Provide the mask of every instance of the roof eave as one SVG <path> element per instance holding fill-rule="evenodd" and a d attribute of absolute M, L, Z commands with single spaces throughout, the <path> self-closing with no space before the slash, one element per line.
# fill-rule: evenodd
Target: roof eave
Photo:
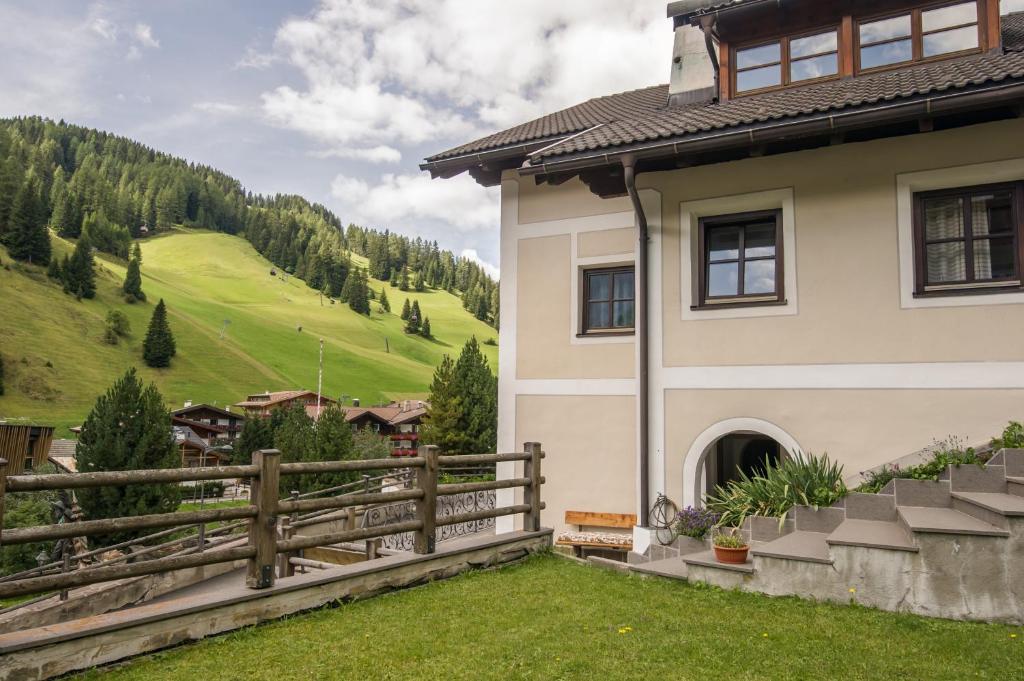
<path fill-rule="evenodd" d="M 522 175 L 533 175 L 571 172 L 590 168 L 620 164 L 623 156 L 632 155 L 638 160 L 661 158 L 747 145 L 753 146 L 784 139 L 826 133 L 834 133 L 885 122 L 892 122 L 1024 100 L 1024 81 L 1015 80 L 1009 83 L 1002 81 L 995 85 L 914 97 L 893 102 L 796 117 L 777 122 L 761 123 L 650 142 L 603 149 L 581 154 L 575 154 L 560 160 L 532 159 L 519 170 Z"/>
<path fill-rule="evenodd" d="M 490 163 L 510 161 L 516 159 L 524 160 L 532 153 L 567 139 L 570 135 L 551 136 L 514 145 L 499 147 L 488 151 L 476 152 L 449 157 L 432 161 L 428 159 L 419 165 L 420 170 L 430 172 L 432 178 L 442 177 L 447 178 L 453 177 L 472 168 L 482 166 Z"/>

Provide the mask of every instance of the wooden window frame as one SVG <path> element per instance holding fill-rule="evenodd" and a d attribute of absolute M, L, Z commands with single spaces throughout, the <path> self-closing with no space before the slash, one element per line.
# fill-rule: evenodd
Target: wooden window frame
<path fill-rule="evenodd" d="M 603 266 L 588 267 L 581 270 L 580 301 L 581 310 L 580 315 L 581 324 L 579 337 L 618 336 L 633 335 L 635 331 L 636 315 L 636 273 L 634 264 L 625 265 Z M 590 296 L 590 277 L 605 274 L 611 275 L 610 298 L 606 301 L 609 308 L 609 319 L 614 320 L 614 302 L 632 301 L 634 305 L 634 315 L 633 324 L 628 327 L 591 327 L 589 318 Z M 614 289 L 614 274 L 631 273 L 634 280 L 633 298 L 615 298 Z"/>
<path fill-rule="evenodd" d="M 939 2 L 904 10 L 858 17 L 854 19 L 852 47 L 855 75 L 868 74 L 902 68 L 921 63 L 929 63 L 983 52 L 986 44 L 986 18 L 987 6 L 978 0 L 969 0 L 975 4 L 977 13 L 977 21 L 928 32 L 923 32 L 923 13 L 930 11 L 967 3 L 962 0 L 944 0 Z M 911 22 L 910 38 L 912 50 L 910 60 L 868 68 L 861 67 L 862 46 L 861 25 L 909 15 Z M 978 47 L 927 57 L 923 53 L 923 42 L 925 36 L 957 29 L 973 25 L 977 27 L 978 35 Z M 906 36 L 867 44 L 868 47 L 906 40 Z"/>
<path fill-rule="evenodd" d="M 764 40 L 732 46 L 730 50 L 730 90 L 735 98 L 741 97 L 837 79 L 841 78 L 844 47 L 843 31 L 840 23 L 821 27 L 808 31 L 780 36 Z M 836 73 L 817 78 L 792 81 L 791 64 L 795 61 L 803 61 L 813 58 L 833 54 L 832 50 L 792 60 L 790 44 L 795 40 L 832 32 L 836 33 Z M 781 84 L 748 90 L 738 91 L 738 78 L 740 73 L 751 70 L 755 70 L 777 65 L 781 68 Z M 738 67 L 738 56 L 740 52 L 777 43 L 780 47 L 780 61 L 742 69 Z"/>
<path fill-rule="evenodd" d="M 1024 202 L 1024 181 L 959 187 L 917 193 L 913 194 L 913 211 L 915 298 L 940 297 L 1017 292 L 1024 290 Z M 1011 194 L 1012 217 L 1015 228 L 1012 234 L 1014 240 L 1015 270 L 1013 277 L 978 281 L 974 276 L 973 244 L 975 240 L 969 200 L 974 195 L 1009 190 Z M 925 201 L 933 198 L 964 198 L 964 236 L 959 239 L 938 240 L 926 242 L 926 229 L 923 206 Z M 965 242 L 965 281 L 931 284 L 927 283 L 927 267 L 926 244 L 943 242 Z"/>
<path fill-rule="evenodd" d="M 772 209 L 717 216 L 702 217 L 698 221 L 698 286 L 696 290 L 696 299 L 691 309 L 696 310 L 708 310 L 779 305 L 786 305 L 785 290 L 785 261 L 783 223 L 783 213 L 781 209 Z M 775 263 L 775 292 L 771 294 L 742 294 L 745 263 L 749 260 L 766 260 L 771 258 L 766 257 L 746 258 L 743 240 L 746 226 L 753 223 L 766 221 L 770 218 L 774 220 L 775 228 Z M 742 225 L 737 261 L 738 278 L 737 287 L 740 294 L 731 296 L 708 296 L 709 265 L 707 233 L 709 229 Z"/>

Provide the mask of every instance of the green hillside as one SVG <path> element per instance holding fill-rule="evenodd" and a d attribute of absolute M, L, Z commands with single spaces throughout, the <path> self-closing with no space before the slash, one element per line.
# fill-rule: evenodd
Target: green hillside
<path fill-rule="evenodd" d="M 371 301 L 372 313 L 368 318 L 320 295 L 297 278 L 269 274 L 274 267 L 243 238 L 216 232 L 181 229 L 142 241 L 144 288 L 148 303 L 128 305 L 120 294 L 125 262 L 105 256 L 98 263 L 98 298 L 79 302 L 67 295 L 38 268 L 12 262 L 1 246 L 0 256 L 7 267 L 0 268 L 0 349 L 6 364 L 6 394 L 0 397 L 0 418 L 26 418 L 65 427 L 80 423 L 99 394 L 130 365 L 138 367 L 144 379 L 155 381 L 171 407 L 188 400 L 225 405 L 240 401 L 248 392 L 316 387 L 318 339 L 325 339 L 324 394 L 357 397 L 366 402 L 426 395 L 434 367 L 446 353 L 455 355 L 472 334 L 483 340 L 497 336 L 495 330 L 464 311 L 460 298 L 442 290 L 406 293 L 371 278 L 376 293 L 386 287 L 393 313 L 381 313 L 377 301 Z M 161 296 L 166 301 L 179 352 L 169 370 L 147 369 L 141 361 L 141 343 L 154 305 Z M 431 322 L 434 340 L 405 335 L 398 315 L 405 297 L 415 298 Z M 121 310 L 130 318 L 133 336 L 116 347 L 103 343 L 104 318 L 111 307 Z M 72 243 L 53 237 L 54 254 L 61 257 L 72 248 Z M 496 368 L 496 347 L 484 346 L 492 367 Z M 359 256 L 352 256 L 355 264 L 367 265 Z"/>

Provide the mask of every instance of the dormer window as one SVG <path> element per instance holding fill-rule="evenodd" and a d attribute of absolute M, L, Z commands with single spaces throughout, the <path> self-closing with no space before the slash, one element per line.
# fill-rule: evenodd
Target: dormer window
<path fill-rule="evenodd" d="M 955 54 L 977 51 L 980 45 L 978 6 L 976 0 L 971 0 L 882 18 L 861 21 L 858 28 L 859 48 L 858 52 L 859 68 L 861 72 L 907 63 L 932 59 Z"/>
<path fill-rule="evenodd" d="M 784 38 L 768 43 L 736 49 L 736 93 L 746 93 L 838 75 L 838 30 L 830 30 L 813 34 Z"/>
<path fill-rule="evenodd" d="M 895 13 L 833 18 L 836 23 L 784 36 L 733 43 L 723 39 L 721 56 L 723 91 L 723 99 L 752 94 L 839 77 L 846 77 L 956 56 L 975 53 L 998 46 L 998 38 L 984 28 L 992 23 L 991 6 L 978 0 L 948 0 L 944 2 L 923 3 L 920 7 Z"/>

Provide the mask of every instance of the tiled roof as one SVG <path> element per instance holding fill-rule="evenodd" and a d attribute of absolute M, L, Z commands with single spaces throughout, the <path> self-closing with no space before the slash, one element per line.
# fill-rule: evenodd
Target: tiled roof
<path fill-rule="evenodd" d="M 719 0 L 717 3 L 710 0 L 680 0 L 675 2 L 670 2 L 667 7 L 667 12 L 670 17 L 685 15 L 694 15 L 733 7 L 758 1 L 759 0 Z"/>
<path fill-rule="evenodd" d="M 428 163 L 533 143 L 549 142 L 527 151 L 533 164 L 563 160 L 573 155 L 620 149 L 633 145 L 672 139 L 684 140 L 690 135 L 728 129 L 771 124 L 778 121 L 872 105 L 947 91 L 963 90 L 991 83 L 1024 78 L 1024 11 L 1002 17 L 1004 53 L 990 53 L 782 90 L 703 105 L 671 107 L 667 105 L 668 85 L 663 85 L 597 98 L 430 157 Z M 466 159 L 466 165 L 476 165 L 472 159 Z"/>
<path fill-rule="evenodd" d="M 1005 54 L 984 55 L 923 65 L 734 99 L 725 102 L 689 107 L 672 107 L 646 116 L 623 119 L 591 130 L 540 150 L 531 156 L 531 162 L 537 163 L 561 156 L 674 138 L 684 138 L 688 135 L 870 105 L 1024 77 L 1024 52 L 1009 52 Z"/>
<path fill-rule="evenodd" d="M 542 117 L 427 158 L 428 162 L 436 161 L 469 154 L 474 154 L 509 146 L 514 146 L 532 142 L 553 141 L 566 135 L 585 131 L 597 125 L 640 115 L 664 108 L 667 100 L 668 85 L 661 85 L 597 98 L 583 103 Z"/>

